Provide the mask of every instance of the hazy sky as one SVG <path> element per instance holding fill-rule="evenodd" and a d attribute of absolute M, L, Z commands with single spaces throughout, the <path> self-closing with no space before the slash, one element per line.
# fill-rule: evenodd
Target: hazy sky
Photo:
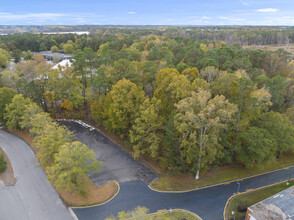
<path fill-rule="evenodd" d="M 19 24 L 23 25 L 36 24 L 62 24 L 66 25 L 93 24 L 142 25 L 294 25 L 294 0 L 201 0 L 118 0 L 40 0 L 0 0 L 0 24 Z"/>

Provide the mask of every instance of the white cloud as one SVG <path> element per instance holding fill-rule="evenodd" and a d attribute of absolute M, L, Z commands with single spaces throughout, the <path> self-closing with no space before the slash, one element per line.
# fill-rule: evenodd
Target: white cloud
<path fill-rule="evenodd" d="M 132 12 L 128 12 L 128 14 L 136 14 L 136 12 L 130 11 Z"/>
<path fill-rule="evenodd" d="M 243 6 L 249 6 L 251 5 L 247 2 L 241 2 Z"/>
<path fill-rule="evenodd" d="M 68 14 L 58 13 L 31 13 L 19 14 L 0 12 L 0 24 L 6 24 L 11 22 L 19 24 L 19 23 L 38 24 L 48 23 L 61 24 L 67 23 L 73 21 L 80 24 L 83 23 L 87 23 L 92 20 L 90 19 L 95 19 L 95 20 L 99 19 L 98 23 L 99 22 L 104 19 L 105 16 L 100 14 L 90 13 L 72 13 Z"/>
<path fill-rule="evenodd" d="M 229 17 L 222 16 L 218 17 L 223 20 L 225 20 L 233 22 L 241 21 L 245 21 L 245 19 L 237 18 L 233 17 Z"/>
<path fill-rule="evenodd" d="M 11 21 L 15 21 L 20 20 L 18 21 L 29 20 L 34 20 L 42 23 L 43 22 L 46 20 L 56 21 L 57 20 L 62 17 L 68 16 L 66 14 L 54 13 L 32 13 L 20 14 L 4 13 L 0 13 L 0 19 L 2 20 Z"/>
<path fill-rule="evenodd" d="M 85 18 L 77 17 L 78 18 L 74 18 L 72 19 L 79 23 L 86 23 L 86 19 Z"/>
<path fill-rule="evenodd" d="M 206 16 L 202 16 L 201 19 L 210 19 L 210 17 Z"/>
<path fill-rule="evenodd" d="M 279 9 L 273 8 L 265 8 L 256 10 L 257 12 L 261 12 L 272 13 L 279 11 Z"/>

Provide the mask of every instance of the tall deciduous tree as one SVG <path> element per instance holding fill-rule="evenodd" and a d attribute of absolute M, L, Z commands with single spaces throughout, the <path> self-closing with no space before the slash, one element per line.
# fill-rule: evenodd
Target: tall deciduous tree
<path fill-rule="evenodd" d="M 35 116 L 37 114 L 43 112 L 42 108 L 37 105 L 37 104 L 33 102 L 26 106 L 24 113 L 22 117 L 22 120 L 20 124 L 22 129 L 24 129 L 28 130 L 32 127 L 31 122 L 31 118 Z"/>
<path fill-rule="evenodd" d="M 262 65 L 267 74 L 270 79 L 278 74 L 278 72 L 283 65 L 286 65 L 284 61 L 283 61 L 281 57 L 280 57 L 276 54 L 268 54 L 264 59 Z"/>
<path fill-rule="evenodd" d="M 68 130 L 65 128 L 61 126 L 59 126 L 55 123 L 51 124 L 49 124 L 45 127 L 43 132 L 42 135 L 38 136 L 35 138 L 33 143 L 39 150 L 37 154 L 37 159 L 38 157 L 41 166 L 44 167 L 49 167 L 55 164 L 55 155 L 59 153 L 59 150 L 60 146 L 72 140 L 72 133 Z"/>
<path fill-rule="evenodd" d="M 194 67 L 195 68 L 186 68 L 186 69 L 182 71 L 182 74 L 191 82 L 193 82 L 196 78 L 200 78 L 200 74 L 198 69 Z"/>
<path fill-rule="evenodd" d="M 120 59 L 116 61 L 115 60 L 114 67 L 109 73 L 110 82 L 113 84 L 124 78 L 125 78 L 132 81 L 136 81 L 136 78 L 135 69 L 133 65 L 129 60 L 125 59 Z"/>
<path fill-rule="evenodd" d="M 13 98 L 16 94 L 16 93 L 13 89 L 5 87 L 1 88 L 0 89 L 0 122 L 4 122 L 4 118 L 6 105 L 10 104 L 11 103 Z"/>
<path fill-rule="evenodd" d="M 274 140 L 269 132 L 265 129 L 260 128 L 256 127 L 251 127 L 247 130 L 249 131 L 244 132 L 240 135 L 241 143 L 241 148 L 239 152 L 237 157 L 240 162 L 244 164 L 247 168 L 250 168 L 255 166 L 260 167 L 266 162 L 270 162 L 274 160 L 275 156 L 274 155 L 274 148 L 276 144 L 275 140 Z"/>
<path fill-rule="evenodd" d="M 176 69 L 170 68 L 167 68 L 160 70 L 155 81 L 155 86 L 154 96 L 161 101 L 160 115 L 162 115 L 166 120 L 167 121 L 169 117 L 174 110 L 174 104 L 184 98 L 188 97 L 190 95 L 191 87 L 192 89 L 191 84 L 187 78 L 183 75 L 180 75 L 178 71 Z"/>
<path fill-rule="evenodd" d="M 213 82 L 213 81 L 222 76 L 226 74 L 226 72 L 222 71 L 221 71 L 217 69 L 213 66 L 209 66 L 204 69 L 200 71 L 201 78 L 208 82 L 209 83 Z"/>
<path fill-rule="evenodd" d="M 65 44 L 63 45 L 63 49 L 65 54 L 73 54 L 74 52 L 74 45 L 72 41 L 70 40 Z"/>
<path fill-rule="evenodd" d="M 8 51 L 4 49 L 0 48 L 0 67 L 5 67 L 11 56 L 10 55 Z"/>
<path fill-rule="evenodd" d="M 144 101 L 146 99 L 145 94 L 141 87 L 139 87 L 135 84 L 128 80 L 122 79 L 113 86 L 111 91 L 107 94 L 104 105 L 104 112 L 103 114 L 105 119 L 104 123 L 107 129 L 114 131 L 114 132 L 123 136 L 127 136 L 130 129 L 134 123 L 138 115 L 140 106 Z"/>
<path fill-rule="evenodd" d="M 243 77 L 242 77 L 238 79 L 238 84 L 236 92 L 233 97 L 231 102 L 238 105 L 238 112 L 237 119 L 236 132 L 235 139 L 237 142 L 240 126 L 241 117 L 242 113 L 247 113 L 245 110 L 248 108 L 250 108 L 252 101 L 253 103 L 253 99 L 250 95 L 254 87 L 253 83 L 250 79 Z M 247 125 L 249 123 L 248 121 Z"/>
<path fill-rule="evenodd" d="M 162 116 L 161 117 L 159 113 L 161 101 L 153 97 L 150 101 L 148 97 L 140 107 L 139 116 L 136 120 L 130 132 L 130 139 L 132 144 L 133 142 L 135 152 L 134 157 L 137 158 L 141 155 L 145 154 L 149 155 L 153 158 L 157 158 L 160 150 L 161 140 L 163 134 L 164 124 L 163 125 L 164 120 Z"/>
<path fill-rule="evenodd" d="M 14 96 L 11 103 L 8 105 L 6 105 L 4 120 L 6 120 L 6 126 L 10 129 L 21 129 L 21 123 L 23 119 L 24 114 L 27 107 L 31 102 L 32 101 L 28 98 L 24 98 L 22 94 L 20 94 Z"/>
<path fill-rule="evenodd" d="M 192 169 L 196 174 L 195 179 L 199 179 L 200 168 L 214 161 L 217 154 L 221 154 L 221 147 L 219 144 L 219 131 L 226 126 L 226 122 L 230 121 L 237 110 L 237 107 L 226 100 L 224 96 L 215 96 L 212 100 L 210 92 L 201 90 L 197 93 L 193 92 L 191 96 L 182 100 L 176 105 L 177 111 L 175 118 L 175 126 L 177 129 L 182 150 L 182 156 L 186 158 L 186 162 L 191 165 Z"/>
<path fill-rule="evenodd" d="M 76 141 L 74 142 L 69 142 L 65 143 L 60 147 L 59 151 L 55 156 L 55 163 L 49 170 L 49 180 L 53 183 L 58 187 L 65 187 L 69 191 L 78 191 L 83 194 L 87 193 L 83 189 L 83 177 L 89 173 L 99 173 L 102 166 L 102 163 L 96 160 L 94 151 L 90 149 L 85 145 L 80 142 Z"/>
<path fill-rule="evenodd" d="M 261 115 L 261 116 L 254 124 L 258 127 L 267 130 L 272 138 L 276 144 L 275 145 L 275 151 L 277 156 L 278 156 L 284 152 L 290 150 L 294 150 L 294 129 L 292 125 L 291 126 L 291 121 L 286 117 L 277 112 L 274 112 L 270 111 L 272 112 L 267 112 Z"/>
<path fill-rule="evenodd" d="M 88 86 L 88 76 L 90 72 L 88 68 L 87 70 L 87 62 L 86 57 L 87 59 L 85 52 L 79 49 L 74 52 L 74 57 L 73 55 L 74 60 L 73 65 L 75 74 L 79 77 L 81 77 L 81 82 L 83 86 L 82 94 L 84 101 L 84 110 L 87 117 L 87 106 L 86 93 L 86 89 Z"/>
<path fill-rule="evenodd" d="M 48 113 L 44 112 L 40 112 L 30 116 L 28 120 L 24 120 L 22 123 L 22 126 L 25 126 L 29 131 L 31 136 L 34 137 L 39 136 L 43 134 L 43 132 L 46 132 L 44 128 L 49 129 L 50 129 L 50 126 L 54 126 L 54 124 Z M 25 121 L 27 122 L 25 125 Z"/>
<path fill-rule="evenodd" d="M 234 74 L 228 73 L 218 78 L 210 84 L 210 87 L 212 91 L 212 94 L 215 95 L 219 94 L 220 95 L 224 95 L 226 98 L 227 99 L 231 101 L 234 96 L 235 96 L 237 92 L 238 82 L 238 77 Z"/>
<path fill-rule="evenodd" d="M 271 100 L 273 104 L 272 109 L 272 110 L 281 112 L 284 110 L 285 104 L 286 91 L 285 90 L 287 86 L 287 83 L 280 75 L 276 76 L 267 81 L 267 84 L 266 84 L 272 96 Z"/>

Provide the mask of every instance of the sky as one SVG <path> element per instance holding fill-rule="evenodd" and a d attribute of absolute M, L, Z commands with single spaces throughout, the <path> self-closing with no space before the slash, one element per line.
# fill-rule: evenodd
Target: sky
<path fill-rule="evenodd" d="M 147 0 L 47 0 L 0 0 L 0 25 L 81 25 L 85 24 L 100 25 L 287 25 L 294 26 L 294 0 Z"/>

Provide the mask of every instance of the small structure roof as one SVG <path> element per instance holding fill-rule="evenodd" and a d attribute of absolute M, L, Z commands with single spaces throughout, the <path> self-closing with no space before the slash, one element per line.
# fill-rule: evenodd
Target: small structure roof
<path fill-rule="evenodd" d="M 60 66 L 63 68 L 64 68 L 68 66 L 69 68 L 72 64 L 70 60 L 62 60 L 62 61 L 58 63 L 54 66 L 53 65 L 52 69 L 59 69 L 59 65 Z"/>

